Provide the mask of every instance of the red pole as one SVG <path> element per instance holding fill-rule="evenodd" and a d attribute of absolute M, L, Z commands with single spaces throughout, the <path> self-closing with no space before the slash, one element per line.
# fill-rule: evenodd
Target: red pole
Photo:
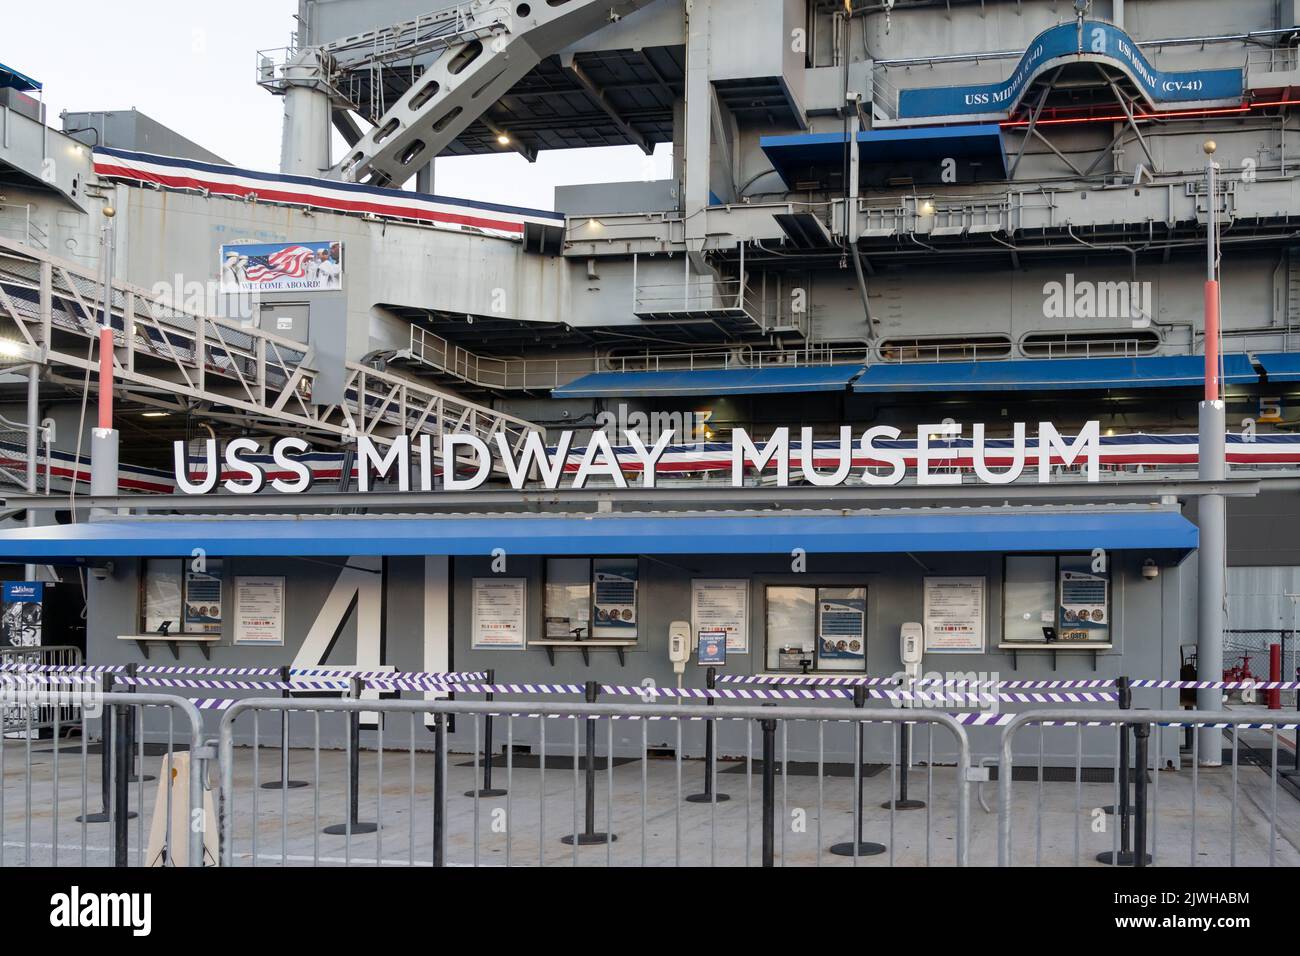
<path fill-rule="evenodd" d="M 1270 672 L 1269 681 L 1278 682 L 1282 680 L 1281 646 L 1275 643 L 1269 646 Z M 1281 692 L 1275 689 L 1267 691 L 1268 709 L 1278 711 L 1281 707 Z"/>
<path fill-rule="evenodd" d="M 111 325 L 107 323 L 101 326 L 99 341 L 99 381 L 98 404 L 98 428 L 110 431 L 113 427 L 113 398 L 112 394 L 113 374 L 113 358 L 114 340 Z"/>
<path fill-rule="evenodd" d="M 1205 354 L 1205 401 L 1213 402 L 1218 400 L 1220 388 L 1219 335 L 1219 284 L 1217 280 L 1210 279 L 1205 282 L 1204 295 L 1204 304 L 1205 326 L 1204 332 Z"/>

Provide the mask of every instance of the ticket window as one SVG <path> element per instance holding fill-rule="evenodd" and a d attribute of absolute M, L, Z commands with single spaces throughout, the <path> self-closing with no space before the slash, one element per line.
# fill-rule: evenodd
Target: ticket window
<path fill-rule="evenodd" d="M 767 669 L 774 671 L 866 671 L 866 588 L 833 586 L 819 587 L 770 586 L 766 590 L 766 615 Z"/>

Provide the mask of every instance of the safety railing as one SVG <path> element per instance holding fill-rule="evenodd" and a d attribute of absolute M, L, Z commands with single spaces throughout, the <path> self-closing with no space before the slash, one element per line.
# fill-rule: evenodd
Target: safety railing
<path fill-rule="evenodd" d="M 114 378 L 128 400 L 138 393 L 217 420 L 235 418 L 244 426 L 291 426 L 308 438 L 344 443 L 364 434 L 384 443 L 393 436 L 469 432 L 487 440 L 503 432 L 517 448 L 536 425 L 409 379 L 350 362 L 346 363 L 340 400 L 327 404 L 316 388 L 315 356 L 310 347 L 231 318 L 207 315 L 179 307 L 157 292 L 114 281 L 109 312 L 116 346 Z M 83 383 L 85 371 L 98 369 L 98 359 L 88 352 L 88 344 L 96 338 L 103 311 L 103 283 L 79 265 L 0 239 L 0 332 L 36 352 L 55 380 Z"/>
<path fill-rule="evenodd" d="M 819 864 L 840 855 L 854 860 L 888 853 L 890 862 L 966 864 L 967 854 L 969 748 L 963 726 L 946 712 L 788 705 L 723 705 L 586 702 L 248 699 L 231 703 L 219 725 L 221 865 L 291 864 L 482 865 L 486 862 L 552 864 Z M 263 785 L 259 718 L 285 715 L 309 729 L 295 769 L 311 768 L 310 795 L 281 786 L 269 809 L 257 795 Z M 948 731 L 951 789 L 938 787 L 935 760 L 929 760 L 923 801 L 905 796 L 907 724 L 926 735 L 924 749 L 933 756 L 935 727 Z M 683 743 L 702 723 L 717 737 L 716 750 L 744 779 L 743 794 L 722 792 L 718 759 L 706 760 L 703 789 L 689 795 Z M 504 786 L 479 788 L 479 770 L 489 758 L 501 770 L 501 757 L 483 752 L 489 717 L 504 725 Z M 865 727 L 884 726 L 892 756 L 888 778 L 866 763 Z M 925 837 L 903 841 L 895 818 L 912 808 L 924 809 Z M 933 827 L 951 818 L 952 856 L 940 861 Z M 375 722 L 365 773 L 361 772 L 362 716 Z M 830 753 L 852 755 L 836 776 L 852 780 L 847 786 L 828 776 Z M 471 759 L 450 760 L 452 733 Z M 667 819 L 672 819 L 672 838 L 657 836 Z M 598 690 L 589 683 L 584 701 L 594 701 Z M 342 740 L 342 752 L 328 749 L 329 740 Z M 835 824 L 850 813 L 852 828 Z M 803 740 L 791 744 L 797 726 Z"/>
<path fill-rule="evenodd" d="M 1110 865 L 1142 867 L 1163 862 L 1178 866 L 1258 864 L 1300 866 L 1300 854 L 1282 834 L 1294 833 L 1300 825 L 1300 801 L 1278 802 L 1281 783 L 1297 780 L 1295 771 L 1283 771 L 1279 757 L 1280 731 L 1297 727 L 1296 715 L 1273 717 L 1236 711 L 1140 710 L 1087 711 L 1055 708 L 1015 714 L 1003 728 L 998 765 L 998 863 L 1004 867 L 1028 861 L 1016 857 L 1012 834 L 1032 835 L 1034 864 L 1092 861 Z M 1029 726 L 1039 727 L 1038 762 L 1028 776 L 1036 784 L 1033 809 L 1016 801 L 1014 748 L 1018 732 Z M 1054 747 L 1071 754 L 1067 766 L 1073 799 L 1048 808 L 1045 799 L 1045 752 Z M 1100 769 L 1085 762 L 1084 734 L 1090 734 L 1090 748 L 1105 740 L 1117 741 L 1109 770 L 1113 785 L 1088 783 L 1085 772 Z M 1072 831 L 1072 846 L 1043 834 L 1049 813 L 1058 838 L 1064 824 Z M 1166 772 L 1181 765 L 1179 729 L 1187 731 L 1184 753 L 1190 765 L 1186 776 Z M 1244 729 L 1268 739 L 1242 739 Z M 1172 848 L 1180 842 L 1186 846 L 1186 857 Z M 1226 773 L 1208 771 L 1227 763 Z"/>
<path fill-rule="evenodd" d="M 102 692 L 101 677 L 80 675 L 23 675 L 8 671 L 0 682 L 0 705 L 29 715 L 26 724 L 8 727 L 0 743 L 0 866 L 13 864 L 54 866 L 71 861 L 81 866 L 199 866 L 215 864 L 215 823 L 205 791 L 207 753 L 202 746 L 202 719 L 194 704 L 180 697 L 147 693 Z M 58 717 L 67 706 L 77 708 L 82 719 L 100 725 L 99 743 L 92 748 L 89 734 L 82 733 L 79 744 L 65 745 Z M 49 712 L 55 715 L 48 738 L 37 727 L 40 715 Z M 145 735 L 155 738 L 147 749 Z"/>

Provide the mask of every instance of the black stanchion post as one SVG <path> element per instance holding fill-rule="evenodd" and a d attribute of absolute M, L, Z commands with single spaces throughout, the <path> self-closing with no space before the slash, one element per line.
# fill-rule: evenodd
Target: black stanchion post
<path fill-rule="evenodd" d="M 376 832 L 379 825 L 373 822 L 363 822 L 359 820 L 359 784 L 360 712 L 355 710 L 348 712 L 349 755 L 349 784 L 350 796 L 348 812 L 350 822 L 331 825 L 324 828 L 323 832 L 330 835 L 351 834 L 364 834 Z M 362 681 L 359 677 L 351 678 L 350 698 L 356 700 L 361 698 Z"/>
<path fill-rule="evenodd" d="M 900 763 L 898 776 L 899 780 L 899 791 L 896 799 L 890 800 L 881 804 L 881 808 L 902 811 L 921 809 L 926 806 L 925 801 L 908 798 L 908 774 L 910 767 L 910 737 L 906 721 L 900 721 L 897 726 L 900 739 L 899 748 Z M 911 679 L 900 681 L 908 691 L 912 689 Z M 905 699 L 902 703 L 905 709 L 908 703 Z"/>
<path fill-rule="evenodd" d="M 1146 853 L 1147 808 L 1147 784 L 1148 740 L 1151 727 L 1146 723 L 1133 724 L 1135 760 L 1134 791 L 1135 813 L 1134 838 L 1133 850 L 1130 855 L 1133 867 L 1145 867 L 1150 860 L 1150 856 Z"/>
<path fill-rule="evenodd" d="M 433 839 L 433 867 L 445 867 L 445 819 L 444 815 L 445 791 L 444 761 L 445 755 L 445 714 L 435 714 L 435 763 L 433 796 L 434 806 Z"/>
<path fill-rule="evenodd" d="M 837 843 L 830 847 L 830 852 L 835 855 L 852 857 L 855 853 L 859 856 L 870 856 L 882 854 L 887 851 L 884 845 L 863 840 L 864 810 L 863 802 L 866 774 L 864 738 L 864 722 L 856 721 L 855 758 L 858 766 L 857 813 L 856 846 L 853 841 Z M 860 684 L 853 687 L 853 706 L 860 710 L 865 706 L 866 696 L 866 688 Z"/>
<path fill-rule="evenodd" d="M 715 794 L 713 789 L 715 760 L 715 721 L 710 719 L 705 722 L 706 739 L 705 744 L 705 769 L 704 778 L 705 784 L 703 792 L 689 795 L 684 799 L 688 802 L 701 803 L 723 802 L 729 800 L 729 795 L 721 792 Z M 706 687 L 710 690 L 716 689 L 716 667 L 708 666 L 706 673 Z M 712 707 L 715 699 L 710 695 L 706 700 L 706 706 Z"/>
<path fill-rule="evenodd" d="M 1127 816 L 1133 814 L 1133 808 L 1129 800 L 1129 731 L 1127 725 L 1121 725 L 1118 729 L 1119 737 L 1120 771 L 1120 806 L 1124 808 L 1123 813 Z M 1128 676 L 1122 676 L 1116 679 L 1118 703 L 1119 710 L 1132 710 L 1132 690 Z M 1121 825 L 1121 852 L 1127 852 L 1129 848 L 1128 839 L 1128 824 L 1126 819 Z M 1107 805 L 1103 809 L 1106 814 L 1116 814 L 1116 805 Z"/>
<path fill-rule="evenodd" d="M 95 823 L 107 823 L 113 819 L 111 786 L 114 737 L 112 708 L 105 706 L 101 719 L 101 811 L 87 814 L 76 818 L 76 822 Z M 105 674 L 105 691 L 111 693 L 115 691 L 116 680 L 112 674 Z M 134 811 L 127 811 L 127 819 L 137 816 Z"/>
<path fill-rule="evenodd" d="M 132 815 L 129 810 L 129 788 L 131 769 L 131 753 L 129 727 L 130 708 L 125 705 L 113 705 L 113 712 L 116 772 L 114 780 L 113 822 L 114 826 L 114 867 L 124 868 L 128 866 L 128 821 Z"/>
<path fill-rule="evenodd" d="M 1139 760 L 1131 774 L 1130 767 L 1129 724 L 1120 724 L 1119 729 L 1119 805 L 1103 807 L 1106 813 L 1119 816 L 1120 835 L 1118 856 L 1114 851 L 1105 851 L 1098 853 L 1096 859 L 1102 863 L 1119 866 L 1131 866 L 1135 862 L 1130 820 L 1136 811 L 1131 795 L 1130 787 L 1132 779 L 1140 779 L 1140 786 L 1145 790 L 1147 769 L 1144 762 Z M 1119 709 L 1132 710 L 1132 693 L 1130 679 L 1125 675 L 1117 679 Z"/>
<path fill-rule="evenodd" d="M 759 722 L 762 730 L 763 764 L 762 791 L 762 867 L 774 867 L 775 825 L 775 741 L 776 719 L 764 719 Z"/>
<path fill-rule="evenodd" d="M 485 715 L 484 726 L 484 764 L 482 788 L 477 791 L 478 797 L 496 797 L 505 795 L 507 790 L 492 787 L 493 737 L 493 718 L 490 712 Z M 493 668 L 485 671 L 486 682 L 489 687 L 495 685 L 495 672 Z M 493 702 L 494 694 L 489 690 L 485 695 L 486 702 Z M 464 794 L 468 797 L 472 797 L 477 794 L 472 789 Z"/>
<path fill-rule="evenodd" d="M 585 821 L 584 832 L 577 835 L 578 845 L 603 844 L 616 841 L 617 837 L 613 833 L 595 832 L 595 772 L 596 720 L 590 717 L 585 720 L 586 737 L 585 744 Z M 599 684 L 595 681 L 587 681 L 585 685 L 585 698 L 587 703 L 595 703 L 599 692 Z M 571 846 L 574 841 L 574 834 L 568 834 L 562 837 L 562 842 Z M 607 754 L 607 760 L 612 762 L 613 754 Z"/>
<path fill-rule="evenodd" d="M 289 711 L 285 710 L 281 712 L 280 748 L 281 752 L 280 765 L 280 779 L 261 784 L 263 789 L 295 789 L 307 787 L 308 781 L 289 780 L 289 764 L 290 740 Z M 286 686 L 282 688 L 281 695 L 282 699 L 290 699 L 291 692 L 288 686 L 291 680 L 291 669 L 287 664 L 280 668 L 279 678 Z"/>

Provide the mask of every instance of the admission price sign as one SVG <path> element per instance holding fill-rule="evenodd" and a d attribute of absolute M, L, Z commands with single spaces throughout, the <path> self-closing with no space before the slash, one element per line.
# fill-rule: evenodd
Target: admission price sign
<path fill-rule="evenodd" d="M 281 576 L 235 577 L 234 586 L 234 611 L 235 621 L 234 644 L 246 644 L 283 645 L 285 577 Z"/>
<path fill-rule="evenodd" d="M 985 647 L 984 625 L 985 609 L 985 579 L 981 577 L 925 577 L 924 582 L 924 627 L 926 651 L 944 653 L 983 652 Z"/>
<path fill-rule="evenodd" d="M 490 649 L 524 649 L 526 640 L 526 580 L 521 578 L 480 578 L 473 581 L 472 647 Z"/>
<path fill-rule="evenodd" d="M 692 631 L 699 635 L 706 631 L 721 631 L 726 633 L 726 651 L 734 653 L 747 653 L 749 638 L 748 618 L 749 598 L 749 581 L 745 579 L 711 580 L 700 579 L 692 581 Z"/>

